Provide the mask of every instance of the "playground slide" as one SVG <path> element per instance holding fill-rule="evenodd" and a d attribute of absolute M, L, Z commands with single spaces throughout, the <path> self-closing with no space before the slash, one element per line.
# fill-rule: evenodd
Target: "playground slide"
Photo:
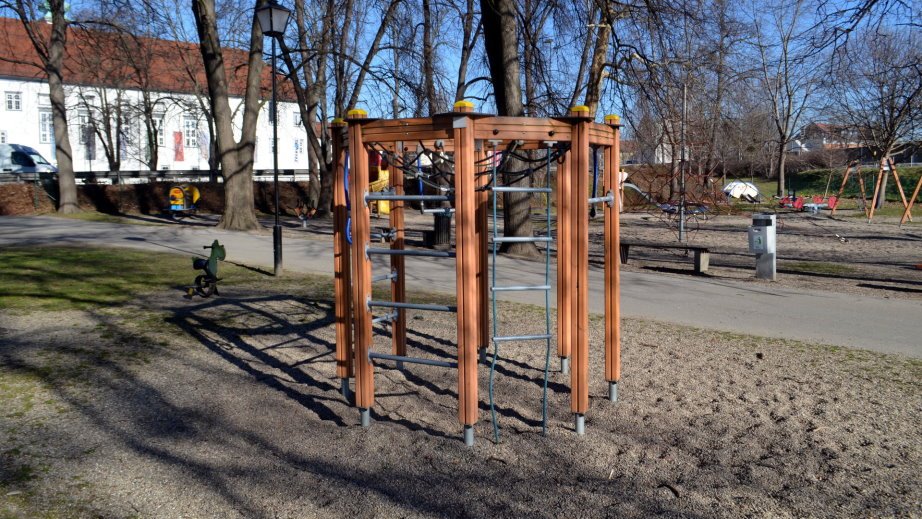
<path fill-rule="evenodd" d="M 625 182 L 622 184 L 623 188 L 629 188 L 635 191 L 641 195 L 648 203 L 658 206 L 661 205 L 653 199 L 649 194 L 643 191 L 637 186 L 631 183 Z"/>

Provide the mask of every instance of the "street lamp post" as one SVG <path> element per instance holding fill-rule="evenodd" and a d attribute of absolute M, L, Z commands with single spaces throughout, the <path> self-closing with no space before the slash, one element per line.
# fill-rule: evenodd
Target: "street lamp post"
<path fill-rule="evenodd" d="M 276 66 L 276 39 L 283 37 L 291 12 L 273 0 L 270 0 L 256 9 L 255 13 L 263 34 L 272 37 L 272 87 L 271 114 L 273 130 L 272 150 L 273 154 L 274 190 L 275 205 L 274 210 L 275 220 L 273 230 L 274 272 L 276 276 L 282 273 L 282 231 L 279 217 L 280 203 L 278 179 L 278 134 L 276 80 L 277 73 Z"/>

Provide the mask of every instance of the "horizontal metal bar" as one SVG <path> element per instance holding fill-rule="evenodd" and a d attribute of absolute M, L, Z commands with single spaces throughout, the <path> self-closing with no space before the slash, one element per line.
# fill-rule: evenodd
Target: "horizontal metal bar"
<path fill-rule="evenodd" d="M 612 207 L 614 203 L 614 194 L 609 190 L 606 196 L 599 197 L 589 198 L 588 203 L 591 204 L 602 203 L 606 203 L 610 207 Z"/>
<path fill-rule="evenodd" d="M 368 202 L 373 201 L 405 201 L 410 202 L 414 201 L 431 202 L 446 202 L 451 201 L 454 197 L 446 195 L 401 195 L 382 193 L 370 193 L 365 196 L 365 200 Z"/>
<path fill-rule="evenodd" d="M 456 306 L 429 304 L 406 303 L 402 302 L 378 301 L 370 300 L 367 305 L 370 307 L 376 307 L 397 308 L 419 310 L 431 311 L 454 312 L 458 310 Z"/>
<path fill-rule="evenodd" d="M 551 338 L 551 334 L 543 334 L 539 335 L 530 335 L 508 336 L 504 336 L 494 337 L 491 339 L 495 342 L 527 341 L 530 340 L 547 340 Z"/>
<path fill-rule="evenodd" d="M 518 291 L 541 290 L 550 290 L 552 286 L 548 285 L 538 285 L 536 286 L 505 286 L 491 287 L 491 290 L 495 292 L 508 291 Z"/>
<path fill-rule="evenodd" d="M 389 280 L 396 280 L 398 276 L 397 271 L 391 271 L 390 273 L 373 276 L 371 280 L 372 283 Z"/>
<path fill-rule="evenodd" d="M 545 236 L 532 236 L 530 237 L 497 237 L 492 240 L 495 243 L 514 243 L 537 242 L 551 242 L 553 238 Z"/>
<path fill-rule="evenodd" d="M 451 213 L 455 213 L 455 208 L 424 208 L 421 213 L 428 214 Z"/>
<path fill-rule="evenodd" d="M 450 251 L 435 251 L 412 249 L 400 249 L 378 248 L 366 248 L 366 254 L 370 255 L 376 254 L 381 255 L 404 256 L 434 257 L 451 258 L 455 257 L 455 253 Z"/>
<path fill-rule="evenodd" d="M 457 362 L 443 361 L 438 360 L 396 355 L 380 353 L 370 352 L 368 355 L 370 360 L 377 359 L 426 365 L 449 368 L 457 368 Z"/>
<path fill-rule="evenodd" d="M 497 186 L 490 188 L 495 192 L 504 192 L 527 193 L 552 193 L 552 189 L 550 188 L 516 187 L 518 186 Z"/>
<path fill-rule="evenodd" d="M 399 312 L 395 312 L 380 316 L 372 319 L 372 323 L 391 322 L 399 317 Z"/>

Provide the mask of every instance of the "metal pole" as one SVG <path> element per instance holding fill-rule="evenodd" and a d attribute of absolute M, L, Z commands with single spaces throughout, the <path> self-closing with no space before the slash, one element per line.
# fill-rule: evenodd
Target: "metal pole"
<path fill-rule="evenodd" d="M 685 221 L 686 205 L 685 169 L 686 155 L 686 136 L 687 114 L 687 75 L 683 83 L 683 90 L 681 132 L 680 176 L 679 227 L 679 231 L 678 238 L 680 242 L 684 242 L 686 237 Z"/>
<path fill-rule="evenodd" d="M 276 92 L 276 42 L 274 36 L 272 39 L 272 109 L 273 141 L 272 145 L 273 155 L 274 185 L 274 196 L 275 200 L 274 214 L 275 218 L 273 232 L 274 266 L 274 275 L 279 276 L 282 272 L 282 231 L 279 218 L 279 207 L 280 203 L 279 190 L 278 152 L 277 115 L 278 110 Z"/>

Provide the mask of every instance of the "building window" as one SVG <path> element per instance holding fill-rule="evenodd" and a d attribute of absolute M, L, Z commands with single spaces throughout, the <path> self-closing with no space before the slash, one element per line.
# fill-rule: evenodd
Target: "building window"
<path fill-rule="evenodd" d="M 157 146 L 164 146 L 164 114 L 153 114 L 153 124 L 155 129 L 156 141 Z"/>
<path fill-rule="evenodd" d="M 198 146 L 198 122 L 197 118 L 187 116 L 184 119 L 184 146 L 187 148 L 194 148 Z"/>
<path fill-rule="evenodd" d="M 53 142 L 54 136 L 52 112 L 44 110 L 39 112 L 40 122 L 40 129 L 39 142 L 44 144 Z"/>
<path fill-rule="evenodd" d="M 294 111 L 293 114 L 293 125 L 296 127 L 302 127 L 303 125 L 303 120 L 302 120 L 300 111 Z"/>
<path fill-rule="evenodd" d="M 6 92 L 5 98 L 6 100 L 6 110 L 11 111 L 22 111 L 21 98 L 21 92 Z"/>
<path fill-rule="evenodd" d="M 7 132 L 5 131 L 0 131 L 0 144 L 4 144 L 7 143 Z"/>

